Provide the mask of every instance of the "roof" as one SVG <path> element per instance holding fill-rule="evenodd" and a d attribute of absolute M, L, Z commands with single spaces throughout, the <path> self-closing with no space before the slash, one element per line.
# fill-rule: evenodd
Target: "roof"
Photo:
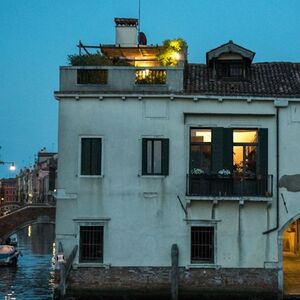
<path fill-rule="evenodd" d="M 243 96 L 286 97 L 300 97 L 300 63 L 282 62 L 267 62 L 265 63 L 252 63 L 250 69 L 250 75 L 247 80 L 241 81 L 227 81 L 214 79 L 210 73 L 210 69 L 204 64 L 187 64 L 185 72 L 185 83 L 184 92 L 191 94 L 213 95 L 228 96 Z"/>

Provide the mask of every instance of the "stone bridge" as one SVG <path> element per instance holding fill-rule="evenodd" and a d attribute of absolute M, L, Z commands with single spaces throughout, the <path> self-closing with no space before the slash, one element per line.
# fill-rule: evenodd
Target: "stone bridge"
<path fill-rule="evenodd" d="M 5 239 L 14 233 L 29 225 L 40 223 L 50 223 L 55 224 L 55 206 L 48 205 L 42 204 L 29 204 L 13 211 L 7 215 L 0 217 L 0 238 Z"/>

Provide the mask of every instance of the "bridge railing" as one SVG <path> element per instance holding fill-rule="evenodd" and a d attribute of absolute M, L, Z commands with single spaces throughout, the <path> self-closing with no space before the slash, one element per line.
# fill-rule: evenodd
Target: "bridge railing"
<path fill-rule="evenodd" d="M 71 268 L 77 252 L 78 246 L 78 245 L 75 246 L 66 260 L 63 255 L 63 253 L 64 253 L 62 244 L 63 243 L 59 242 L 58 251 L 58 257 L 60 280 L 58 290 L 59 288 L 59 295 L 56 295 L 56 299 L 64 299 L 65 295 L 66 295 L 67 281 L 70 274 Z"/>

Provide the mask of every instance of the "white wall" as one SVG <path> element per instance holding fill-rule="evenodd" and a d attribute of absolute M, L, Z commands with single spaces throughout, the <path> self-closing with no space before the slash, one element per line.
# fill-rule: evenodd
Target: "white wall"
<path fill-rule="evenodd" d="M 116 266 L 170 266 L 171 245 L 176 242 L 179 247 L 179 262 L 181 266 L 190 266 L 189 225 L 177 199 L 178 194 L 185 204 L 186 178 L 188 163 L 188 126 L 256 127 L 269 129 L 269 174 L 273 174 L 276 183 L 276 121 L 273 102 L 236 100 L 219 102 L 214 100 L 202 100 L 195 102 L 190 99 L 148 99 L 128 98 L 125 102 L 117 98 L 106 98 L 104 94 L 104 100 L 94 99 L 73 99 L 59 100 L 59 150 L 58 175 L 57 224 L 56 230 L 57 240 L 62 240 L 67 250 L 71 249 L 78 239 L 76 223 L 73 219 L 80 218 L 111 219 L 106 222 L 105 232 L 104 263 Z M 265 262 L 277 261 L 277 232 L 265 236 L 261 233 L 275 225 L 275 195 L 271 201 L 272 205 L 269 212 L 267 202 L 246 201 L 242 203 L 239 199 L 230 201 L 219 201 L 215 207 L 216 245 L 216 264 L 222 267 L 264 267 Z M 141 140 L 142 136 L 158 136 L 170 139 L 170 160 L 169 177 L 141 177 Z M 281 112 L 281 132 L 280 143 L 282 170 L 283 174 L 299 173 L 299 162 L 300 145 L 295 137 L 299 137 L 300 123 L 290 123 L 288 107 Z M 80 178 L 79 173 L 79 139 L 81 135 L 103 136 L 103 178 Z M 210 220 L 212 212 L 212 200 L 199 200 L 190 202 L 188 209 L 190 219 Z M 184 120 L 185 112 L 202 113 L 225 113 L 274 114 L 270 117 L 259 116 L 251 117 L 189 116 Z M 299 193 L 285 193 L 288 199 L 289 216 L 281 215 L 281 223 L 300 210 L 298 203 Z M 64 199 L 60 195 L 62 190 L 73 199 Z"/>

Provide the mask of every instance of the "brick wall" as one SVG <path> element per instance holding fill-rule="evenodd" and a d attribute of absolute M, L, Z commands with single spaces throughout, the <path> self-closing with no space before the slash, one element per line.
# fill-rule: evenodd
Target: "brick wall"
<path fill-rule="evenodd" d="M 76 295 L 77 299 L 88 299 L 92 295 L 103 296 L 105 300 L 107 296 L 113 295 L 113 299 L 121 295 L 131 295 L 130 299 L 144 299 L 149 297 L 152 299 L 159 299 L 159 295 L 164 299 L 170 298 L 170 268 L 155 267 L 143 268 L 136 267 L 132 268 L 123 268 L 113 267 L 108 269 L 100 268 L 80 268 L 72 271 L 68 284 L 68 294 L 72 295 Z M 180 268 L 180 278 L 179 289 L 180 299 L 197 299 L 201 294 L 201 299 L 225 299 L 226 296 L 230 296 L 230 299 L 251 299 L 251 295 L 256 299 L 275 299 L 277 296 L 277 270 L 271 269 L 190 269 Z"/>

